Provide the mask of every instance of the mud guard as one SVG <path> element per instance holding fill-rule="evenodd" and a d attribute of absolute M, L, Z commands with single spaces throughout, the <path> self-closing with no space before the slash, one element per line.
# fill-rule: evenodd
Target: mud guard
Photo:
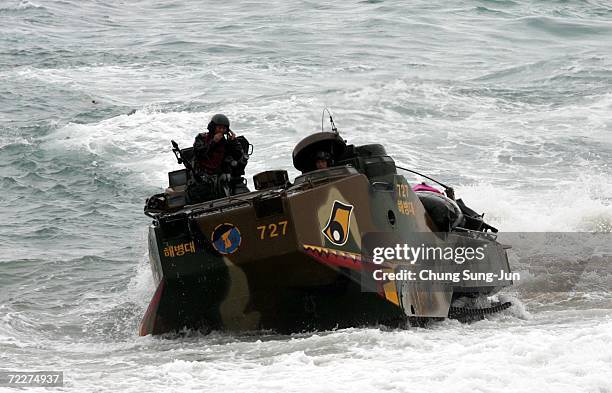
<path fill-rule="evenodd" d="M 163 328 L 163 322 L 158 313 L 159 306 L 165 287 L 166 280 L 162 279 L 159 284 L 145 313 L 139 327 L 139 336 L 145 336 L 149 334 L 159 334 L 165 331 Z"/>

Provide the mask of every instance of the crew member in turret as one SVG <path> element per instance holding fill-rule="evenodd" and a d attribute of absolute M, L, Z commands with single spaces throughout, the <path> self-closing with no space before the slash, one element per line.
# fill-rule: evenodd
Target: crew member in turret
<path fill-rule="evenodd" d="M 314 155 L 314 160 L 315 166 L 317 170 L 329 168 L 331 165 L 331 154 L 325 151 L 319 151 Z"/>

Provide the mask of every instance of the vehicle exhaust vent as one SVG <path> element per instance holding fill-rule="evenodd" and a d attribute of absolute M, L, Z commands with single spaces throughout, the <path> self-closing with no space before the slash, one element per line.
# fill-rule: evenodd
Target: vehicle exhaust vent
<path fill-rule="evenodd" d="M 259 173 L 253 176 L 254 185 L 256 190 L 262 190 L 272 188 L 284 188 L 288 185 L 289 181 L 288 174 L 286 170 L 272 170 Z"/>
<path fill-rule="evenodd" d="M 257 218 L 261 218 L 276 215 L 282 215 L 284 212 L 282 199 L 281 195 L 269 198 L 263 199 L 254 199 L 253 204 Z"/>
<path fill-rule="evenodd" d="M 181 213 L 172 215 L 159 218 L 159 224 L 162 231 L 164 239 L 179 238 L 184 236 L 188 231 L 188 216 L 184 213 Z"/>

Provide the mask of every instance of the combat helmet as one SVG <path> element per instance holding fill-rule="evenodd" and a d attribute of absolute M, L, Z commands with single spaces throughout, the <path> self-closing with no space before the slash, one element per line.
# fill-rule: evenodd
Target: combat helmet
<path fill-rule="evenodd" d="M 332 156 L 329 152 L 322 150 L 320 150 L 316 152 L 313 157 L 313 161 L 322 160 L 324 160 L 328 162 L 328 163 L 332 160 Z"/>
<path fill-rule="evenodd" d="M 211 119 L 209 123 L 208 124 L 207 128 L 209 132 L 214 132 L 215 126 L 216 125 L 222 125 L 226 126 L 229 131 L 230 129 L 230 122 L 228 118 L 228 117 L 223 114 L 215 114 Z"/>

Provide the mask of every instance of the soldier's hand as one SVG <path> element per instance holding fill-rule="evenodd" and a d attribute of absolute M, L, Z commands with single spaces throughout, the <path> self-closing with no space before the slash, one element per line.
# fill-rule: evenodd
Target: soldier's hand
<path fill-rule="evenodd" d="M 232 140 L 236 138 L 236 136 L 234 132 L 230 130 L 228 130 L 228 134 L 229 138 L 230 139 Z"/>
<path fill-rule="evenodd" d="M 213 136 L 213 140 L 216 144 L 217 143 L 223 138 L 223 133 L 217 133 Z"/>

